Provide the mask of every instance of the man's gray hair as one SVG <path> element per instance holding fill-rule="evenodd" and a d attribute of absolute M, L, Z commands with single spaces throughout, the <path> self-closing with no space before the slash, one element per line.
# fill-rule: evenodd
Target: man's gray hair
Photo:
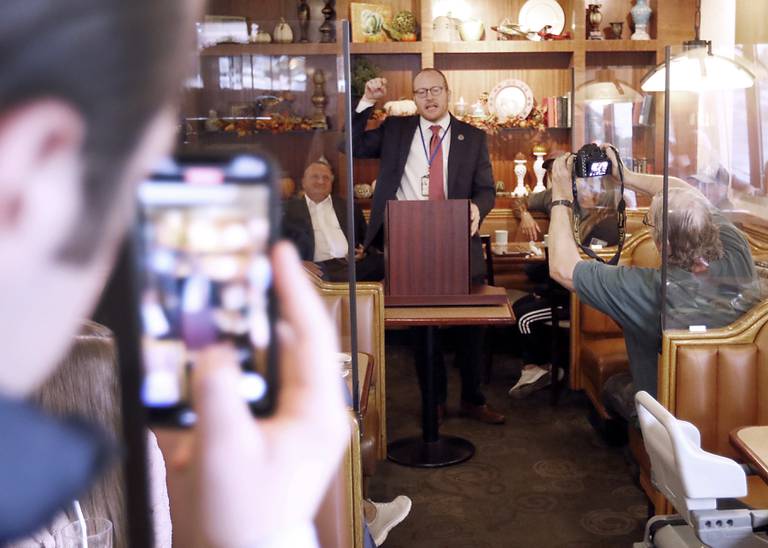
<path fill-rule="evenodd" d="M 721 258 L 724 253 L 718 228 L 713 219 L 713 207 L 702 194 L 691 188 L 670 188 L 668 198 L 669 219 L 668 236 L 668 264 L 690 271 L 696 261 L 702 259 L 708 263 Z M 652 234 L 657 244 L 661 247 L 661 240 L 663 220 L 663 200 L 661 194 L 656 194 L 651 204 L 649 214 L 653 227 Z"/>
<path fill-rule="evenodd" d="M 326 168 L 330 171 L 332 180 L 335 180 L 335 174 L 332 166 L 328 160 L 323 156 L 311 162 L 306 166 L 304 171 L 302 175 L 302 179 L 305 176 L 310 167 L 314 165 L 318 165 L 322 166 Z"/>

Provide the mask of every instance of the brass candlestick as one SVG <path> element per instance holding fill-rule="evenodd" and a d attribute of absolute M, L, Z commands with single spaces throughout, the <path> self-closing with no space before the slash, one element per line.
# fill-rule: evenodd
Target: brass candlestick
<path fill-rule="evenodd" d="M 324 91 L 325 76 L 323 71 L 318 68 L 313 75 L 314 91 L 311 100 L 315 110 L 311 120 L 311 126 L 313 129 L 328 130 L 327 118 L 324 111 L 328 101 Z"/>
<path fill-rule="evenodd" d="M 335 16 L 334 4 L 334 0 L 327 0 L 321 12 L 324 16 L 324 21 L 319 28 L 319 31 L 321 35 L 320 42 L 323 43 L 330 43 L 336 41 L 335 31 L 335 27 L 332 21 Z"/>

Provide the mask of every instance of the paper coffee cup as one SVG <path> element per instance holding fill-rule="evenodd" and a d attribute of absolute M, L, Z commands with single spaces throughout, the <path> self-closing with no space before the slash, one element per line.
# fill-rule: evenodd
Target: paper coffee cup
<path fill-rule="evenodd" d="M 508 230 L 495 230 L 495 244 L 502 246 L 506 246 L 508 243 Z"/>

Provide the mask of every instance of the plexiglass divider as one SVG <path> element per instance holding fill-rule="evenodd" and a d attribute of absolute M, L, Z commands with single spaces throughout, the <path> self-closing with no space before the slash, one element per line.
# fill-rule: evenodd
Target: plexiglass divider
<path fill-rule="evenodd" d="M 362 243 L 356 241 L 355 219 L 356 221 L 353 185 L 354 178 L 352 146 L 352 109 L 350 89 L 351 77 L 351 68 L 350 47 L 351 37 L 349 21 L 341 21 L 342 53 L 341 65 L 343 69 L 338 72 L 338 84 L 339 98 L 343 97 L 343 106 L 344 124 L 347 129 L 344 133 L 344 155 L 346 172 L 347 218 L 347 238 L 349 242 L 348 259 L 350 322 L 350 350 L 352 357 L 352 387 L 353 407 L 359 418 L 361 427 L 363 423 L 360 414 L 358 355 L 357 324 L 357 310 L 356 247 Z M 377 364 L 379 368 L 383 364 Z"/>
<path fill-rule="evenodd" d="M 266 151 L 279 165 L 284 212 L 304 209 L 309 232 L 303 235 L 311 243 L 314 237 L 308 213 L 307 185 L 317 185 L 305 171 L 311 165 L 325 173 L 330 170 L 332 181 L 331 199 L 336 216 L 349 244 L 348 248 L 330 246 L 331 255 L 346 264 L 334 270 L 331 276 L 322 267 L 316 270 L 338 290 L 341 283 L 349 292 L 349 310 L 337 310 L 336 321 L 349 324 L 339 326 L 344 357 L 343 375 L 351 378 L 351 401 L 356 414 L 360 412 L 358 357 L 355 247 L 363 242 L 356 241 L 355 218 L 359 219 L 354 201 L 351 144 L 351 133 L 343 130 L 351 125 L 350 62 L 350 31 L 348 21 L 250 20 L 244 17 L 214 18 L 199 22 L 197 70 L 187 81 L 182 103 L 178 150 L 183 151 Z M 297 245 L 307 267 L 324 262 L 314 246 Z M 296 234 L 289 230 L 282 234 L 296 242 Z"/>
<path fill-rule="evenodd" d="M 711 50 L 704 46 L 693 48 L 680 47 L 668 48 L 665 94 L 668 106 L 665 112 L 665 173 L 669 174 L 662 206 L 662 253 L 665 275 L 662 285 L 663 328 L 701 332 L 728 325 L 741 317 L 765 298 L 766 262 L 768 255 L 768 195 L 766 185 L 768 98 L 768 44 L 734 46 Z M 650 216 L 658 215 L 652 206 Z"/>

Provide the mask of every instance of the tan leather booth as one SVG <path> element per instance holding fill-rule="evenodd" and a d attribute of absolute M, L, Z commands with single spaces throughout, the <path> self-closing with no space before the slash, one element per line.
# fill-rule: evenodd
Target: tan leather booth
<path fill-rule="evenodd" d="M 358 282 L 356 286 L 357 333 L 358 351 L 370 354 L 375 361 L 375 371 L 371 383 L 368 408 L 363 424 L 363 455 L 366 475 L 372 475 L 371 466 L 375 466 L 375 460 L 386 458 L 386 377 L 384 331 L 384 293 L 382 284 L 375 282 Z M 351 346 L 349 292 L 347 284 L 325 282 L 312 273 L 307 272 L 318 291 L 339 331 L 342 351 L 350 351 Z M 371 458 L 367 456 L 370 452 Z"/>
<path fill-rule="evenodd" d="M 693 333 L 681 330 L 671 330 L 663 333 L 662 352 L 659 363 L 659 378 L 658 399 L 675 417 L 693 423 L 700 430 L 702 449 L 738 460 L 743 460 L 729 441 L 729 432 L 744 425 L 768 425 L 768 318 L 768 299 L 737 321 L 723 328 L 710 330 L 704 333 Z M 749 494 L 744 501 L 754 507 L 768 508 L 768 486 L 758 477 L 749 477 Z M 663 497 L 651 488 L 647 470 L 641 470 L 641 483 L 653 500 L 658 514 L 668 510 Z"/>
<path fill-rule="evenodd" d="M 357 336 L 358 351 L 367 353 L 373 357 L 375 368 L 371 381 L 367 408 L 362 418 L 362 433 L 357 421 L 353 419 L 352 439 L 344 461 L 326 495 L 315 523 L 322 547 L 331 546 L 363 548 L 363 525 L 362 502 L 364 494 L 364 479 L 374 475 L 378 460 L 386 458 L 386 377 L 384 334 L 384 293 L 382 284 L 373 282 L 358 282 L 356 286 Z M 350 310 L 349 286 L 345 283 L 333 283 L 323 281 L 309 269 L 307 273 L 311 279 L 338 329 L 342 351 L 351 351 Z"/>
<path fill-rule="evenodd" d="M 571 297 L 571 333 L 570 338 L 571 354 L 571 388 L 578 390 L 584 390 L 600 416 L 608 419 L 608 414 L 601 401 L 600 395 L 605 381 L 615 374 L 628 369 L 628 359 L 621 327 L 609 317 L 584 303 L 573 293 Z M 651 267 L 658 267 L 660 263 L 660 256 L 648 230 L 640 230 L 628 238 L 623 249 L 619 264 L 628 266 Z M 615 248 L 610 248 L 601 252 L 602 256 L 609 257 L 615 252 Z"/>
<path fill-rule="evenodd" d="M 364 520 L 362 503 L 363 495 L 363 481 L 361 463 L 360 431 L 357 419 L 350 414 L 351 440 L 338 471 L 333 478 L 319 509 L 314 522 L 320 546 L 324 548 L 364 548 Z"/>

